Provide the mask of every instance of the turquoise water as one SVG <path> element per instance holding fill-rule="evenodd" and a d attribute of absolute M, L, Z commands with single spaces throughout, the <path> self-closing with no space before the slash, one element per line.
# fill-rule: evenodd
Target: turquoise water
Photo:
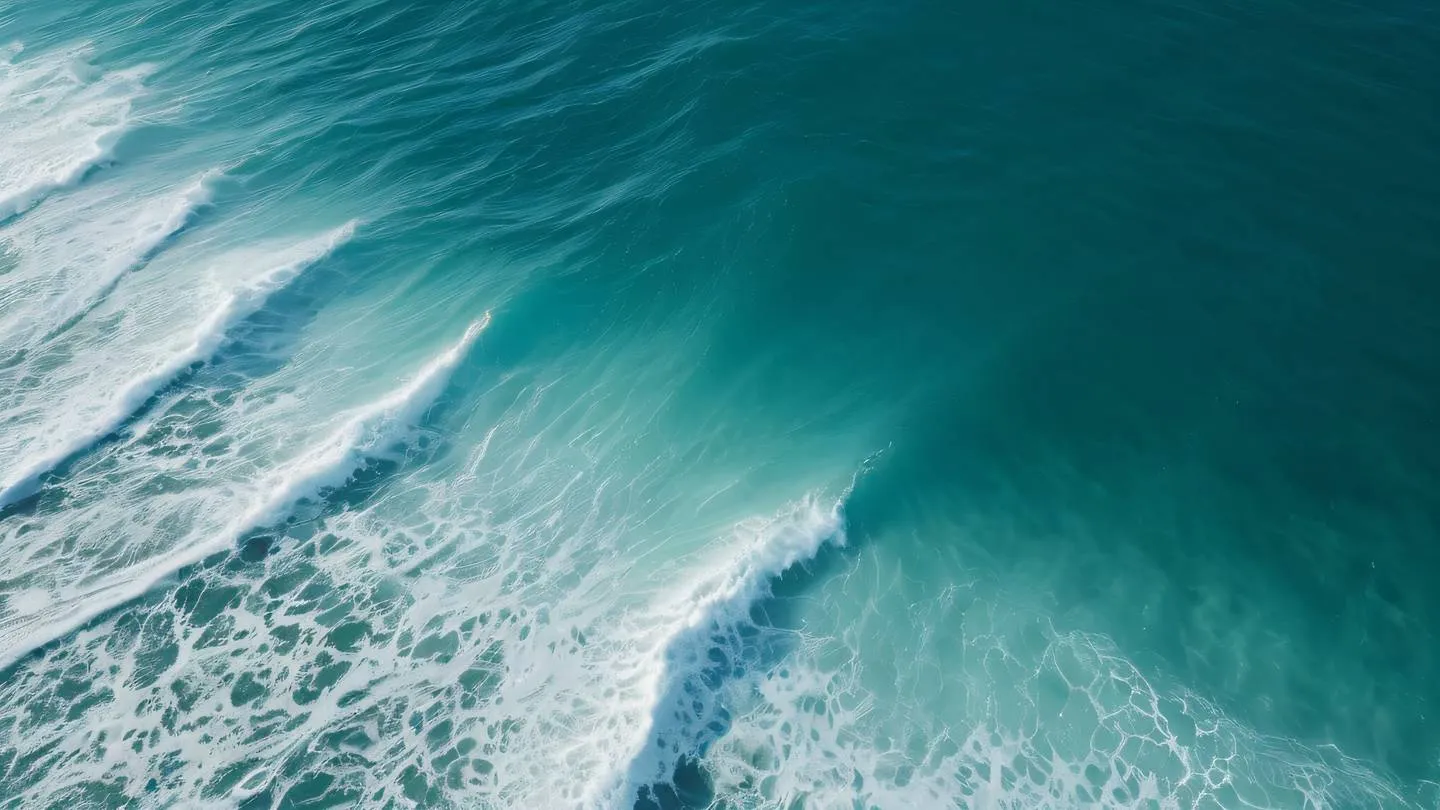
<path fill-rule="evenodd" d="M 1440 13 L 1416 1 L 1094 4 L 579 2 L 9 0 L 0 19 L 0 807 L 927 808 L 1419 808 L 1440 806 L 1440 421 Z"/>

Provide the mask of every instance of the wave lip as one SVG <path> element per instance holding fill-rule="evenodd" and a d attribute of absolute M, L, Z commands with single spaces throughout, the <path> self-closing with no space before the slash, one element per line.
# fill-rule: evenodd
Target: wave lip
<path fill-rule="evenodd" d="M 109 161 L 114 146 L 130 127 L 132 105 L 143 93 L 143 80 L 150 71 L 148 67 L 112 72 L 92 79 L 93 69 L 83 63 L 83 51 L 41 56 L 33 60 L 14 61 L 15 50 L 0 58 L 0 222 L 23 213 L 52 193 L 78 184 L 94 169 Z"/>
<path fill-rule="evenodd" d="M 230 293 L 195 330 L 191 343 L 134 379 L 114 396 L 103 414 L 87 427 L 64 438 L 51 448 L 28 460 L 0 486 L 0 510 L 34 493 L 46 473 L 110 435 L 156 394 L 195 364 L 207 362 L 225 342 L 231 329 L 263 307 L 269 296 L 288 285 L 307 267 L 322 259 L 352 236 L 355 226 L 353 221 L 329 233 L 317 246 L 298 259 L 274 267 L 249 284 Z"/>
<path fill-rule="evenodd" d="M 753 541 L 718 574 L 700 583 L 686 598 L 687 606 L 660 642 L 660 665 L 653 670 L 644 691 L 647 714 L 628 745 L 628 752 L 618 767 L 593 787 L 583 806 L 594 808 L 634 808 L 644 787 L 669 782 L 681 758 L 697 756 L 694 740 L 715 717 L 714 697 L 700 698 L 690 686 L 705 681 L 705 672 L 716 664 L 709 654 L 717 639 L 733 640 L 739 627 L 750 621 L 751 608 L 771 594 L 775 581 L 796 566 L 812 562 L 827 544 L 846 545 L 844 506 L 849 490 L 827 508 L 816 496 L 803 499 L 793 510 L 756 528 Z"/>
<path fill-rule="evenodd" d="M 283 520 L 298 503 L 329 488 L 343 485 L 366 460 L 382 455 L 393 448 L 435 402 L 490 320 L 489 312 L 470 324 L 460 340 L 429 361 L 410 381 L 381 399 L 358 408 L 328 438 L 269 479 L 248 509 L 211 538 L 140 563 L 101 580 L 61 616 L 0 651 L 0 672 L 28 653 L 85 625 L 88 621 L 144 595 L 172 575 L 234 545 L 251 532 Z"/>
<path fill-rule="evenodd" d="M 149 226 L 138 245 L 139 262 L 147 260 L 169 239 L 188 225 L 197 212 L 211 203 L 214 197 L 214 184 L 224 177 L 224 170 L 216 168 L 206 171 L 193 181 L 181 194 L 169 213 L 161 222 Z M 130 268 L 122 267 L 121 272 Z"/>
<path fill-rule="evenodd" d="M 376 457 L 403 438 L 403 433 L 420 420 L 444 389 L 455 369 L 466 356 L 481 332 L 489 325 L 491 313 L 487 312 L 469 325 L 461 339 L 427 363 L 413 379 L 385 397 L 358 410 L 323 443 L 306 454 L 270 482 L 265 495 L 252 506 L 226 534 L 226 541 L 186 555 L 186 560 L 197 554 L 200 560 L 250 531 L 282 520 L 297 503 L 326 489 L 343 485 L 366 459 Z"/>

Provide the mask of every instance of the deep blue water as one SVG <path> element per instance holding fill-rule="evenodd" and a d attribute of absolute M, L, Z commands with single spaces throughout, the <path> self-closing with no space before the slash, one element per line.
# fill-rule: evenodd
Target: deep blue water
<path fill-rule="evenodd" d="M 1084 4 L 581 2 L 8 0 L 0 15 L 0 807 L 993 808 L 1426 808 L 1440 803 L 1440 263 L 1440 10 L 1414 1 Z"/>

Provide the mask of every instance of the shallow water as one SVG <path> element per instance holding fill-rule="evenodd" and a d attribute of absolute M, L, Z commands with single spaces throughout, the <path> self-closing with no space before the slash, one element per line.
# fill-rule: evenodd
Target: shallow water
<path fill-rule="evenodd" d="M 1382 808 L 1440 806 L 1440 601 L 1431 585 L 1440 515 L 1440 115 L 1440 16 L 1414 2 L 1038 7 L 937 4 L 474 3 L 343 0 L 327 4 L 24 0 L 1 7 L 0 167 L 0 807 Z"/>

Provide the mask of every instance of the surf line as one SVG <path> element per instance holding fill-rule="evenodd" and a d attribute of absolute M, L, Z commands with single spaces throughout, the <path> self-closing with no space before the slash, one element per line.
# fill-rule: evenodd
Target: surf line
<path fill-rule="evenodd" d="M 327 256 L 353 235 L 355 225 L 353 221 L 327 234 L 315 247 L 299 258 L 272 268 L 248 285 L 230 293 L 195 330 L 189 344 L 128 383 L 111 400 L 105 411 L 90 425 L 65 437 L 50 448 L 26 460 L 0 487 L 0 510 L 34 494 L 46 474 L 110 436 L 156 395 L 196 364 L 208 362 L 225 343 L 231 330 L 263 307 L 270 296 L 289 285 L 307 268 Z"/>
<path fill-rule="evenodd" d="M 84 595 L 83 603 L 0 652 L 0 673 L 30 652 L 77 630 L 99 616 L 145 595 L 177 572 L 236 545 L 248 533 L 280 522 L 302 501 L 344 484 L 366 461 L 393 450 L 445 390 L 456 368 L 462 363 L 492 318 L 488 311 L 470 324 L 460 339 L 427 363 L 412 379 L 380 399 L 355 409 L 332 434 L 271 477 L 248 509 L 211 538 L 144 561 L 104 579 Z"/>

